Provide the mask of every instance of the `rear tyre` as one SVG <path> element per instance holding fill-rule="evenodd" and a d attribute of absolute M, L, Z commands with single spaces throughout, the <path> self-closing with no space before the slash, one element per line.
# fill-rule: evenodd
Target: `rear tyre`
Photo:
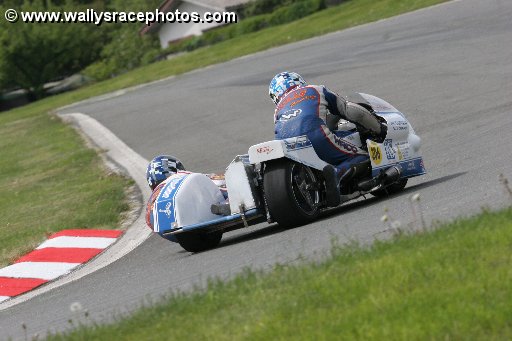
<path fill-rule="evenodd" d="M 177 234 L 175 236 L 179 243 L 186 251 L 193 252 L 199 252 L 214 248 L 220 243 L 222 236 L 222 231 L 208 232 L 195 233 L 191 232 L 187 233 Z"/>
<path fill-rule="evenodd" d="M 383 197 L 400 192 L 401 191 L 406 187 L 408 180 L 407 178 L 404 178 L 400 179 L 394 183 L 384 188 L 374 191 L 371 192 L 371 194 L 377 197 Z"/>
<path fill-rule="evenodd" d="M 320 193 L 318 183 L 318 179 L 312 169 L 302 164 L 286 159 L 282 159 L 266 164 L 264 179 L 263 184 L 265 199 L 272 218 L 282 227 L 289 228 L 306 224 L 314 220 L 319 215 Z"/>

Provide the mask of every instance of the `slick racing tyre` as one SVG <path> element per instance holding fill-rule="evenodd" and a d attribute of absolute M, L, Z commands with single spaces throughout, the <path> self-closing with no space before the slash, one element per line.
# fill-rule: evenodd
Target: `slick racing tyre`
<path fill-rule="evenodd" d="M 220 243 L 222 236 L 222 231 L 214 231 L 216 232 L 187 233 L 177 234 L 175 235 L 178 242 L 186 251 L 193 252 L 199 252 L 214 248 Z"/>
<path fill-rule="evenodd" d="M 400 179 L 394 183 L 384 188 L 379 189 L 375 191 L 372 191 L 371 194 L 377 197 L 385 197 L 385 196 L 397 193 L 401 191 L 406 187 L 408 179 L 407 178 L 404 178 Z"/>
<path fill-rule="evenodd" d="M 263 185 L 265 198 L 272 218 L 282 227 L 289 228 L 306 224 L 314 220 L 319 215 L 320 193 L 318 183 L 318 179 L 312 169 L 302 164 L 286 159 L 281 159 L 266 164 Z"/>

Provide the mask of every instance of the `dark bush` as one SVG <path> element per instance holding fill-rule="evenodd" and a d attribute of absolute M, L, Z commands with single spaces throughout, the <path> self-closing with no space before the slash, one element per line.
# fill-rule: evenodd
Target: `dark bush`
<path fill-rule="evenodd" d="M 236 29 L 237 35 L 240 35 L 258 31 L 269 26 L 268 19 L 269 15 L 258 15 L 260 16 L 256 16 L 248 18 L 242 21 L 236 25 Z"/>
<path fill-rule="evenodd" d="M 330 7 L 339 5 L 344 2 L 348 1 L 350 0 L 325 0 L 325 5 L 326 7 Z"/>
<path fill-rule="evenodd" d="M 305 0 L 301 1 L 297 1 L 292 4 L 288 6 L 282 7 L 277 10 L 270 15 L 269 22 L 269 26 L 273 26 L 297 20 L 303 17 L 311 14 L 325 7 L 325 4 L 323 0 Z"/>
<path fill-rule="evenodd" d="M 240 23 L 236 23 L 238 24 L 224 26 L 212 29 L 204 33 L 203 34 L 204 37 L 207 43 L 215 43 L 229 39 L 233 38 L 237 35 L 236 31 L 238 26 L 240 25 Z"/>
<path fill-rule="evenodd" d="M 270 13 L 279 7 L 282 7 L 288 5 L 297 0 L 287 0 L 283 1 L 279 0 L 255 0 L 257 1 L 252 1 L 247 4 L 242 12 L 242 17 L 250 17 L 263 14 Z"/>

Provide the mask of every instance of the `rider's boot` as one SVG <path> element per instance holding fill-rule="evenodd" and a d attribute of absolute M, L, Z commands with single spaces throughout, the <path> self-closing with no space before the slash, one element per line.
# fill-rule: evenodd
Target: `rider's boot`
<path fill-rule="evenodd" d="M 338 206 L 341 202 L 338 176 L 335 167 L 331 165 L 326 165 L 323 169 L 323 176 L 325 180 L 327 206 L 332 207 Z"/>

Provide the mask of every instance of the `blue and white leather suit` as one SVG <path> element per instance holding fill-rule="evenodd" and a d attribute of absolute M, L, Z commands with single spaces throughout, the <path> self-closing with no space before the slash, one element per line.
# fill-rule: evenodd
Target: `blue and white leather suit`
<path fill-rule="evenodd" d="M 324 86 L 308 85 L 294 88 L 285 94 L 280 100 L 275 111 L 275 139 L 282 139 L 306 135 L 311 142 L 316 152 L 320 158 L 336 167 L 338 174 L 342 174 L 350 165 L 368 160 L 368 153 L 342 138 L 352 133 L 344 131 L 331 131 L 327 125 L 328 119 L 332 120 L 332 116 L 358 124 L 371 131 L 380 133 L 381 129 L 379 121 L 367 110 L 358 104 L 349 102 L 331 91 Z"/>

